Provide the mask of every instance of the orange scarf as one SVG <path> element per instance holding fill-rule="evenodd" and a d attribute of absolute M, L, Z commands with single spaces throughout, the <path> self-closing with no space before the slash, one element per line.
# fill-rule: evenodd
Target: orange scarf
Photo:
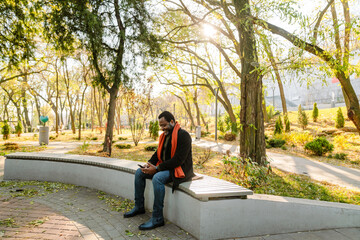
<path fill-rule="evenodd" d="M 175 126 L 173 129 L 171 143 L 171 157 L 172 159 L 175 154 L 177 145 L 178 136 L 178 132 L 180 128 L 180 126 L 178 122 L 176 122 Z M 159 146 L 157 150 L 157 156 L 159 161 L 157 162 L 156 166 L 157 166 L 163 162 L 161 159 L 161 154 L 165 138 L 165 134 L 163 132 L 160 136 L 159 141 Z M 181 167 L 182 166 L 179 166 L 175 168 L 175 177 L 178 178 L 184 178 L 185 176 L 185 175 Z"/>

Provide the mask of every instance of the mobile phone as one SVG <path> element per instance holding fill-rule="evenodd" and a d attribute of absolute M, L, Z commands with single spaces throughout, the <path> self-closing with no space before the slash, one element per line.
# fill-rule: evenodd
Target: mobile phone
<path fill-rule="evenodd" d="M 145 167 L 139 164 L 137 165 L 141 168 L 143 168 Z"/>

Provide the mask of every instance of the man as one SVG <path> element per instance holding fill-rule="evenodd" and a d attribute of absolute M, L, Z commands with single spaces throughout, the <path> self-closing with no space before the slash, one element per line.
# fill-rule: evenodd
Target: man
<path fill-rule="evenodd" d="M 164 111 L 158 116 L 160 129 L 164 132 L 160 136 L 158 149 L 147 163 L 136 171 L 135 176 L 135 207 L 130 211 L 124 214 L 125 219 L 136 215 L 145 213 L 144 202 L 144 194 L 146 179 L 152 179 L 154 194 L 154 200 L 152 216 L 150 220 L 138 226 L 140 230 L 150 230 L 164 225 L 163 208 L 165 193 L 165 184 L 169 182 L 173 182 L 173 191 L 178 187 L 180 183 L 191 179 L 194 175 L 193 170 L 191 137 L 188 132 L 180 128 L 180 125 L 175 120 L 174 116 L 168 111 Z"/>

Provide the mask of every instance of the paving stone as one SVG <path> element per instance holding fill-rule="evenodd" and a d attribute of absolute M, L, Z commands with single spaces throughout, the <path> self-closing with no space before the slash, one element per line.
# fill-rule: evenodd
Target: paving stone
<path fill-rule="evenodd" d="M 335 229 L 335 231 L 340 233 L 352 240 L 360 240 L 360 228 L 344 228 L 342 229 Z"/>

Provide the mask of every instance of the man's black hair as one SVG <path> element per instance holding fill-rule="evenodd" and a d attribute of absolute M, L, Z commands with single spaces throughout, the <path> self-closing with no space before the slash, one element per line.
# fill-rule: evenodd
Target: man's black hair
<path fill-rule="evenodd" d="M 165 111 L 161 113 L 158 117 L 158 119 L 161 119 L 163 116 L 167 122 L 170 122 L 172 119 L 175 123 L 175 119 L 173 115 L 173 114 L 168 111 Z"/>

